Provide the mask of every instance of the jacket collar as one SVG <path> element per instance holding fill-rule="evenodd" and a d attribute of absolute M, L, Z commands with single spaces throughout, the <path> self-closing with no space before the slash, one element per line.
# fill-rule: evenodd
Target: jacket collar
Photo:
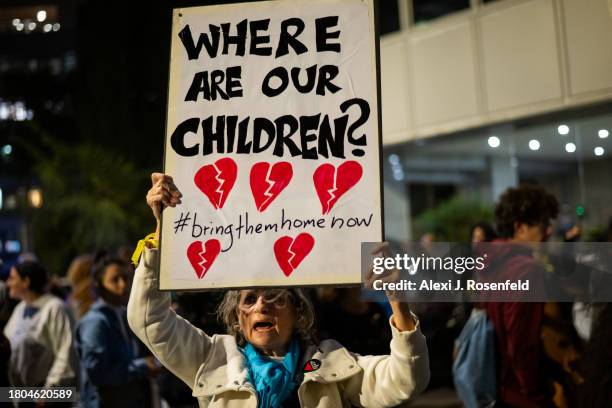
<path fill-rule="evenodd" d="M 255 393 L 255 388 L 247 381 L 248 371 L 245 364 L 245 359 L 243 355 L 240 351 L 233 337 L 228 335 L 223 335 L 219 336 L 213 336 L 213 343 L 209 358 L 199 368 L 197 373 L 192 395 L 195 397 L 205 397 L 215 395 L 230 390 L 250 392 Z M 220 356 L 225 362 L 217 360 Z"/>
<path fill-rule="evenodd" d="M 124 312 L 126 311 L 126 306 L 120 305 L 121 306 L 116 306 L 111 304 L 107 302 L 102 298 L 100 297 L 92 304 L 91 309 L 97 310 L 100 309 L 107 309 L 115 311 Z"/>
<path fill-rule="evenodd" d="M 53 300 L 54 296 L 48 293 L 44 293 L 35 300 L 29 307 L 34 307 L 40 309 L 41 309 L 51 300 Z M 24 301 L 24 305 L 27 306 L 27 305 Z"/>
<path fill-rule="evenodd" d="M 302 371 L 304 374 L 303 384 L 310 381 L 321 383 L 330 383 L 342 381 L 358 373 L 361 369 L 358 365 L 356 359 L 343 347 L 338 343 L 332 340 L 321 342 L 320 347 L 310 346 L 302 358 Z"/>
<path fill-rule="evenodd" d="M 227 356 L 227 362 L 209 370 L 210 361 L 203 363 L 197 373 L 192 396 L 197 397 L 205 397 L 219 394 L 230 390 L 247 392 L 255 394 L 255 389 L 247 380 L 248 373 L 245 363 L 245 358 L 236 345 L 234 339 L 230 336 L 218 336 L 213 344 L 211 357 L 224 352 Z M 334 340 L 325 340 L 318 347 L 312 345 L 305 351 L 300 363 L 299 369 L 303 374 L 302 385 L 308 382 L 327 383 L 339 382 L 351 377 L 361 371 L 356 359 L 343 347 Z M 313 361 L 317 362 L 319 368 L 309 371 L 304 371 L 306 364 Z"/>

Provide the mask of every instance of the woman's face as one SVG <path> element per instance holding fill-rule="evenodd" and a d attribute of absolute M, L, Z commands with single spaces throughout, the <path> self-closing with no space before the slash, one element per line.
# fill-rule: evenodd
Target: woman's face
<path fill-rule="evenodd" d="M 295 328 L 296 314 L 291 293 L 286 290 L 241 290 L 240 295 L 238 309 L 239 322 L 241 331 L 246 340 L 266 355 L 281 356 L 285 354 Z"/>
<path fill-rule="evenodd" d="M 472 243 L 477 243 L 484 242 L 486 238 L 486 235 L 484 230 L 480 227 L 475 227 L 472 232 Z"/>
<path fill-rule="evenodd" d="M 115 264 L 110 264 L 105 269 L 102 280 L 103 298 L 110 303 L 117 305 L 126 305 L 129 298 L 130 285 L 129 284 L 129 272 L 127 267 Z"/>
<path fill-rule="evenodd" d="M 14 266 L 10 271 L 9 277 L 7 280 L 7 285 L 9 289 L 9 296 L 14 299 L 23 300 L 29 288 L 29 278 L 21 278 Z"/>

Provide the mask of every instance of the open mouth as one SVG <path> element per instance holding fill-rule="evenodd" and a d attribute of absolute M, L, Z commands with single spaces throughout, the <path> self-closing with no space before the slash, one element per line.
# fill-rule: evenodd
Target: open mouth
<path fill-rule="evenodd" d="M 272 330 L 273 326 L 274 325 L 270 322 L 262 321 L 260 322 L 256 322 L 253 327 L 253 330 L 257 332 L 263 332 L 267 331 Z"/>

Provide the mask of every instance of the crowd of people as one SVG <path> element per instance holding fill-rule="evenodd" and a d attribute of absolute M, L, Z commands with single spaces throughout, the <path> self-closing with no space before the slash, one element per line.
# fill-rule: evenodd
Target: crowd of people
<path fill-rule="evenodd" d="M 155 359 L 142 351 L 126 320 L 126 309 L 134 267 L 126 260 L 103 251 L 95 255 L 83 255 L 76 258 L 67 270 L 68 286 L 64 286 L 57 280 L 52 279 L 39 261 L 32 259 L 21 262 L 12 267 L 6 284 L 2 286 L 2 308 L 7 311 L 12 308 L 9 318 L 1 322 L 3 334 L 2 385 L 17 387 L 78 387 L 82 407 L 115 406 L 150 406 L 153 397 L 150 379 L 156 378 L 161 369 Z"/>
<path fill-rule="evenodd" d="M 293 289 L 280 291 L 230 291 L 226 293 L 163 293 L 156 290 L 154 261 L 156 248 L 146 248 L 137 271 L 123 248 L 117 252 L 102 251 L 76 256 L 61 279 L 51 277 L 41 261 L 31 254 L 25 254 L 0 284 L 0 386 L 78 387 L 79 407 L 136 407 L 249 406 L 310 406 L 395 406 L 411 399 L 425 388 L 453 387 L 453 344 L 474 308 L 485 311 L 495 330 L 496 406 L 523 407 L 601 407 L 612 405 L 611 348 L 608 341 L 612 318 L 611 304 L 535 302 L 426 303 L 407 305 L 394 301 L 378 303 L 361 301 L 360 288 Z M 526 185 L 506 190 L 496 205 L 494 222 L 475 224 L 470 237 L 471 242 L 505 242 L 519 246 L 549 240 L 559 211 L 557 199 L 540 187 Z M 543 265 L 528 250 L 517 254 L 495 253 L 496 271 L 510 278 L 543 274 Z M 155 191 L 155 183 L 149 195 L 149 203 L 158 219 L 162 204 L 177 204 L 168 185 Z M 342 378 L 323 378 L 327 371 L 311 376 L 304 363 L 332 365 Z M 235 366 L 238 357 L 247 371 Z M 230 376 L 235 385 L 225 383 Z M 246 405 L 231 405 L 240 400 Z"/>

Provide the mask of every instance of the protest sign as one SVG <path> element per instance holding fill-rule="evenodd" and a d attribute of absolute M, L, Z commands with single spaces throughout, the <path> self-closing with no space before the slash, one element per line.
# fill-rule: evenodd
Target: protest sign
<path fill-rule="evenodd" d="M 272 1 L 175 9 L 173 15 L 164 167 L 183 194 L 182 204 L 163 211 L 161 239 L 160 289 L 203 289 L 278 286 L 297 286 L 360 283 L 360 242 L 382 240 L 380 149 L 376 40 L 372 0 L 310 0 L 306 1 Z"/>

